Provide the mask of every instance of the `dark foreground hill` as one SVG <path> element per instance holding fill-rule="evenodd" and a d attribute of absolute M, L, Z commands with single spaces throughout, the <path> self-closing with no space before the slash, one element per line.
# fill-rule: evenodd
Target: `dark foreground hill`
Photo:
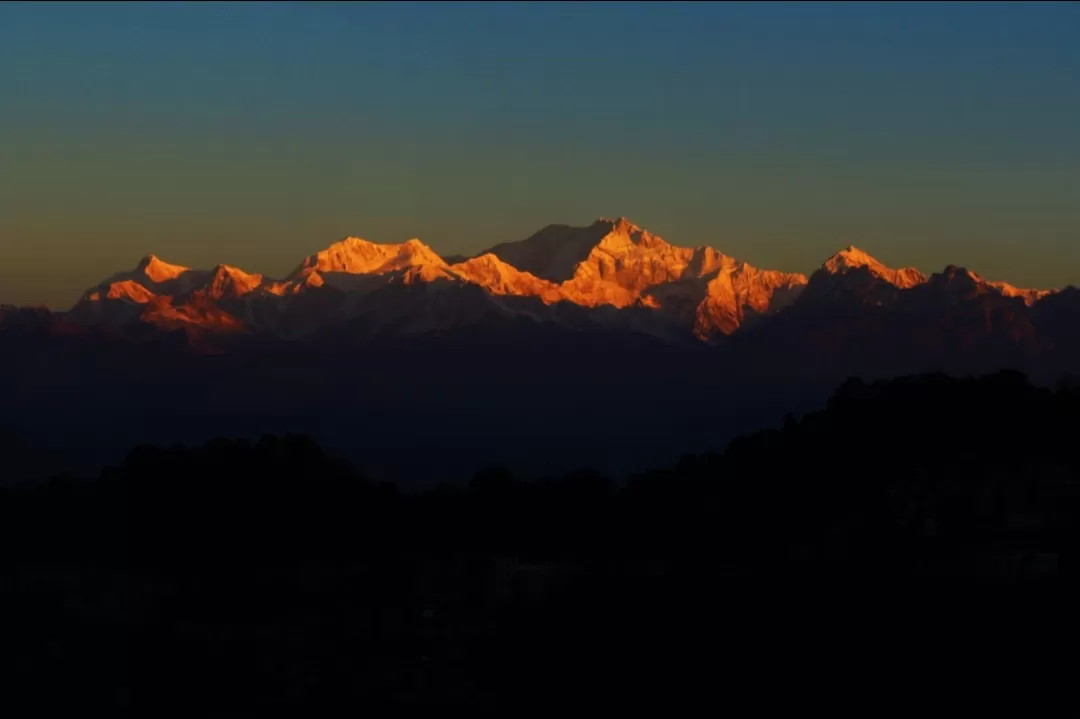
<path fill-rule="evenodd" d="M 369 480 L 304 437 L 266 438 L 255 443 L 219 439 L 199 449 L 139 447 L 121 465 L 88 482 L 65 478 L 1 494 L 5 679 L 20 690 L 5 701 L 41 710 L 102 708 L 141 715 L 338 715 L 413 705 L 525 711 L 543 706 L 677 710 L 694 702 L 718 709 L 749 696 L 766 703 L 782 686 L 805 701 L 853 699 L 853 691 L 928 692 L 939 682 L 961 688 L 956 662 L 983 678 L 1022 657 L 1029 664 L 1046 653 L 1010 654 L 1017 639 L 1064 642 L 1070 634 L 1080 570 L 1080 392 L 1034 388 L 1020 374 L 1004 373 L 975 379 L 926 376 L 840 387 L 823 411 L 732 443 L 723 455 L 688 457 L 673 468 L 618 486 L 597 474 L 581 473 L 541 482 L 520 482 L 499 468 L 482 472 L 468 485 L 411 495 Z"/>

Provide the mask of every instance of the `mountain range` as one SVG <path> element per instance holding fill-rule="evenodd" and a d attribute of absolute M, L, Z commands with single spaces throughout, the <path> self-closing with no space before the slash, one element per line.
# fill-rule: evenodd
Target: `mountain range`
<path fill-rule="evenodd" d="M 551 225 L 521 241 L 498 244 L 472 257 L 443 257 L 417 239 L 386 245 L 349 237 L 301 260 L 290 274 L 276 279 L 225 265 L 198 271 L 152 256 L 88 289 L 68 312 L 0 306 L 0 375 L 13 380 L 0 398 L 0 426 L 53 447 L 107 455 L 146 440 L 158 443 L 295 431 L 312 435 L 377 476 L 376 465 L 411 477 L 428 470 L 458 476 L 483 463 L 533 464 L 536 472 L 587 466 L 622 471 L 670 463 L 686 452 L 719 449 L 732 437 L 779 421 L 784 413 L 816 410 L 842 381 L 854 375 L 869 379 L 925 372 L 969 374 L 1016 368 L 1043 385 L 1080 370 L 1080 289 L 1024 290 L 952 264 L 929 276 L 910 268 L 890 269 L 854 246 L 829 257 L 810 275 L 756 268 L 709 246 L 679 247 L 621 218 L 598 220 L 586 227 Z"/>
<path fill-rule="evenodd" d="M 585 228 L 552 224 L 524 240 L 499 244 L 472 257 L 444 258 L 416 238 L 400 244 L 377 244 L 352 236 L 304 259 L 289 275 L 276 279 L 223 264 L 208 270 L 191 269 L 148 255 L 133 270 L 116 273 L 87 291 L 72 309 L 58 316 L 76 328 L 108 328 L 144 337 L 148 328 L 184 331 L 199 347 L 213 346 L 212 336 L 266 336 L 294 340 L 345 331 L 353 338 L 420 335 L 501 320 L 521 319 L 563 327 L 626 330 L 672 341 L 691 339 L 716 345 L 743 329 L 768 324 L 765 320 L 832 304 L 838 309 L 853 304 L 899 310 L 938 309 L 945 314 L 969 299 L 989 310 L 1014 308 L 1020 314 L 1061 298 L 1059 291 L 1020 289 L 1003 282 L 991 282 L 955 265 L 929 277 L 912 268 L 890 269 L 856 247 L 848 247 L 826 260 L 812 276 L 753 267 L 710 246 L 679 247 L 621 218 L 600 219 Z"/>

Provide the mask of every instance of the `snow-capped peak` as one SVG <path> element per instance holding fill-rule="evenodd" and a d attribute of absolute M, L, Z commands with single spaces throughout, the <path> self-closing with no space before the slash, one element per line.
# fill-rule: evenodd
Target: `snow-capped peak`
<path fill-rule="evenodd" d="M 999 281 L 994 282 L 987 282 L 990 286 L 998 290 L 1003 296 L 1014 298 L 1021 298 L 1029 306 L 1033 305 L 1043 298 L 1056 293 L 1056 290 L 1033 289 L 1019 288 L 1005 282 Z"/>
<path fill-rule="evenodd" d="M 210 296 L 214 298 L 239 297 L 250 293 L 259 288 L 263 282 L 263 276 L 259 274 L 250 274 L 229 265 L 220 264 L 212 271 L 208 288 Z"/>
<path fill-rule="evenodd" d="M 853 245 L 849 245 L 832 256 L 824 264 L 824 268 L 832 273 L 841 273 L 847 270 L 862 267 L 868 267 L 872 269 L 887 268 L 866 252 Z"/>
<path fill-rule="evenodd" d="M 608 218 L 602 217 L 598 218 L 595 224 L 604 225 L 610 227 L 609 231 L 613 233 L 628 234 L 641 233 L 643 230 L 638 226 L 625 217 L 621 216 L 617 218 Z"/>
<path fill-rule="evenodd" d="M 379 274 L 421 266 L 446 267 L 446 263 L 429 247 L 419 240 L 414 238 L 400 244 L 378 244 L 356 237 L 348 237 L 309 257 L 292 275 L 299 276 L 315 271 L 322 272 L 337 272 L 353 274 Z"/>
<path fill-rule="evenodd" d="M 926 282 L 926 276 L 914 268 L 905 268 L 897 270 L 887 267 L 866 252 L 853 245 L 849 246 L 833 255 L 823 264 L 822 269 L 831 275 L 844 274 L 849 271 L 861 268 L 867 269 L 871 274 L 900 288 L 905 289 Z"/>
<path fill-rule="evenodd" d="M 452 273 L 463 280 L 483 287 L 493 294 L 535 296 L 541 298 L 546 304 L 563 299 L 557 284 L 538 278 L 527 272 L 521 271 L 500 259 L 494 254 L 489 252 L 456 264 L 449 267 Z"/>
<path fill-rule="evenodd" d="M 170 264 L 160 260 L 155 254 L 150 254 L 141 260 L 136 269 L 137 272 L 144 275 L 155 283 L 160 283 L 175 279 L 181 275 L 189 271 L 189 268 L 183 266 Z"/>

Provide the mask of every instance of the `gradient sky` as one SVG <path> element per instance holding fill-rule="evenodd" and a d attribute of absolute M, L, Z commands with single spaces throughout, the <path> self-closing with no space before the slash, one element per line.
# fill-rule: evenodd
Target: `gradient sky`
<path fill-rule="evenodd" d="M 283 275 L 307 255 L 348 234 L 386 243 L 419 237 L 443 254 L 475 252 L 499 241 L 521 239 L 549 223 L 587 224 L 597 216 L 623 216 L 679 245 L 709 244 L 760 267 L 809 272 L 843 245 L 856 244 L 887 263 L 934 271 L 951 262 L 1024 286 L 1080 285 L 1080 3 L 760 3 L 748 4 L 660 3 L 306 3 L 0 3 L 0 301 L 66 308 L 88 287 L 153 251 L 165 260 L 203 268 L 223 261 L 250 270 Z"/>

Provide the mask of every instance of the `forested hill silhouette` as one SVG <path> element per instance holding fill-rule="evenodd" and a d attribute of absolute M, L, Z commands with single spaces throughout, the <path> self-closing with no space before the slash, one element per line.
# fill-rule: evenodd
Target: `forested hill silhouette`
<path fill-rule="evenodd" d="M 1068 382 L 1053 390 L 1034 387 L 1020 374 L 961 379 L 935 375 L 842 385 L 822 411 L 733 442 L 724 454 L 688 457 L 671 469 L 639 476 L 621 487 L 590 471 L 541 482 L 523 482 L 497 467 L 478 474 L 470 484 L 411 494 L 369 480 L 304 437 L 265 438 L 256 443 L 219 439 L 199 449 L 141 447 L 91 482 L 65 477 L 0 493 L 0 552 L 11 571 L 4 589 L 4 617 L 19 624 L 4 636 L 15 685 L 33 690 L 64 681 L 78 706 L 155 707 L 168 695 L 182 712 L 213 704 L 228 712 L 424 704 L 518 708 L 585 694 L 632 706 L 648 691 L 706 680 L 720 659 L 680 649 L 688 636 L 738 657 L 742 671 L 723 675 L 736 685 L 767 660 L 773 680 L 786 668 L 807 672 L 821 643 L 860 642 L 870 626 L 874 639 L 851 657 L 893 651 L 912 628 L 913 602 L 884 622 L 871 595 L 900 602 L 933 588 L 935 616 L 954 633 L 989 607 L 1002 584 L 1076 589 L 1080 532 L 1080 390 Z M 978 602 L 954 601 L 941 588 L 981 587 Z M 1053 613 L 1049 602 L 1039 605 L 1039 617 Z"/>

